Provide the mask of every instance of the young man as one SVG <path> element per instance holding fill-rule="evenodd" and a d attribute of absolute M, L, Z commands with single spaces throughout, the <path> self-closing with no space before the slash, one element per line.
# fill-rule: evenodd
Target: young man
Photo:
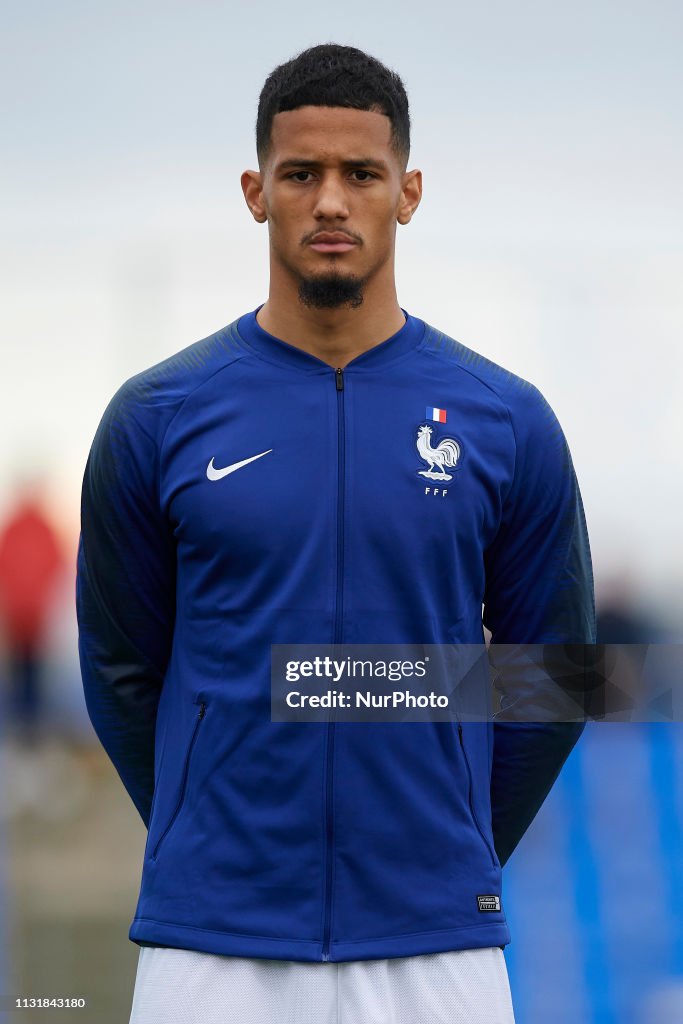
<path fill-rule="evenodd" d="M 129 935 L 141 948 L 131 1022 L 190 1022 L 453 1022 L 509 1024 L 513 1017 L 502 947 L 510 940 L 501 901 L 501 868 L 538 810 L 581 729 L 580 725 L 409 723 L 296 723 L 271 720 L 270 645 L 281 643 L 483 643 L 483 624 L 497 643 L 594 640 L 592 573 L 582 503 L 566 442 L 553 412 L 537 389 L 401 309 L 393 280 L 396 224 L 408 224 L 421 199 L 421 171 L 408 169 L 409 107 L 400 78 L 360 50 L 330 44 L 312 48 L 272 72 L 261 93 L 257 122 L 258 170 L 244 171 L 241 185 L 251 213 L 270 235 L 270 287 L 267 301 L 214 334 L 126 382 L 112 398 L 97 432 L 85 470 L 77 595 L 83 680 L 92 723 L 148 828 L 139 902 Z"/>

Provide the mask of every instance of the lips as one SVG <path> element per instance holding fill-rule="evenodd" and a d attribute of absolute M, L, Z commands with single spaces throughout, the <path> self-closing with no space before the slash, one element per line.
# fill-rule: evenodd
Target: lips
<path fill-rule="evenodd" d="M 327 253 L 339 253 L 349 251 L 357 245 L 356 241 L 352 239 L 347 235 L 337 232 L 332 233 L 326 232 L 322 232 L 315 235 L 309 244 L 315 251 Z"/>

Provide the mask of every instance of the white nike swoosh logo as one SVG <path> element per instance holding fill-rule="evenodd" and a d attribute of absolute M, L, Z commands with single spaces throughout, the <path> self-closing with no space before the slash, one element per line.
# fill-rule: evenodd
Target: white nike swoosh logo
<path fill-rule="evenodd" d="M 215 468 L 213 456 L 207 467 L 206 474 L 209 480 L 213 481 L 217 481 L 269 453 L 272 449 L 266 451 L 236 463 L 221 469 Z"/>

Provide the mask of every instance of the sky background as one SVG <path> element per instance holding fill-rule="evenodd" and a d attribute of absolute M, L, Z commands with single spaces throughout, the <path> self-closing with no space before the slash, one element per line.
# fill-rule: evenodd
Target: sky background
<path fill-rule="evenodd" d="M 125 379 L 256 307 L 267 298 L 267 228 L 254 223 L 241 195 L 239 173 L 255 164 L 254 127 L 259 91 L 272 68 L 309 45 L 330 40 L 362 47 L 400 73 L 409 94 L 413 127 L 410 166 L 422 168 L 425 197 L 411 225 L 398 228 L 397 277 L 401 306 L 537 385 L 555 410 L 569 440 L 584 499 L 599 589 L 625 571 L 652 604 L 683 622 L 683 544 L 679 520 L 683 503 L 683 297 L 682 163 L 680 100 L 683 91 L 681 4 L 632 2 L 451 4 L 283 5 L 266 0 L 257 7 L 196 0 L 192 4 L 143 0 L 105 5 L 66 0 L 54 5 L 25 0 L 4 5 L 0 98 L 4 127 L 0 143 L 2 384 L 0 447 L 0 513 L 9 505 L 17 471 L 35 467 L 66 534 L 77 532 L 81 477 L 92 438 L 108 400 Z"/>

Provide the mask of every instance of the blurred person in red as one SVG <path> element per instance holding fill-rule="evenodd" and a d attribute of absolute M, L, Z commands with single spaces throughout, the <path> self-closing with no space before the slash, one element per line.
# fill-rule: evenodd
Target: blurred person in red
<path fill-rule="evenodd" d="M 35 745 L 39 734 L 41 710 L 41 675 L 47 628 L 57 590 L 56 586 L 65 567 L 65 558 L 59 538 L 43 507 L 37 481 L 25 478 L 19 484 L 17 497 L 0 532 L 0 619 L 6 647 L 9 689 L 8 711 L 11 722 L 15 724 L 20 740 L 29 745 Z"/>

